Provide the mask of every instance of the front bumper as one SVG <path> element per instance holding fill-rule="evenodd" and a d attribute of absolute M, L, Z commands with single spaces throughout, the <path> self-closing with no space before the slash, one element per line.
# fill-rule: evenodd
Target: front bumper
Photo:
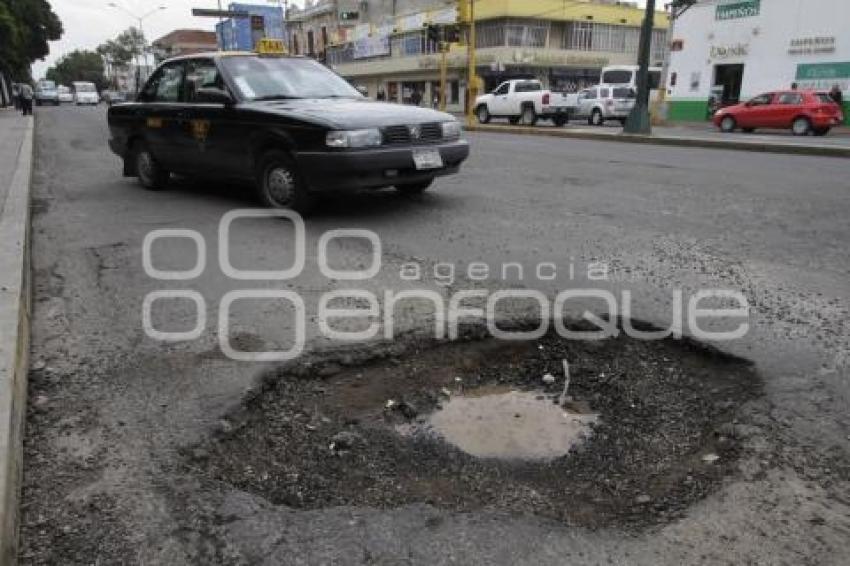
<path fill-rule="evenodd" d="M 441 176 L 457 173 L 460 166 L 469 156 L 469 144 L 465 139 L 454 142 L 421 146 L 408 146 L 396 148 L 381 148 L 362 150 L 314 152 L 301 152 L 296 154 L 296 160 L 310 190 L 316 192 L 383 188 L 399 184 L 422 182 Z M 445 166 L 439 169 L 423 170 L 415 169 L 412 153 L 414 149 L 438 149 Z"/>

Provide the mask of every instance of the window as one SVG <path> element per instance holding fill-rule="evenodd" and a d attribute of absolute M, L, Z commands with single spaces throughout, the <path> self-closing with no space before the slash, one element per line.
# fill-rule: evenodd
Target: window
<path fill-rule="evenodd" d="M 186 75 L 184 89 L 186 103 L 195 103 L 197 90 L 201 88 L 225 88 L 222 79 L 214 62 L 209 59 L 197 59 L 188 61 L 186 68 Z"/>
<path fill-rule="evenodd" d="M 632 88 L 620 87 L 613 89 L 613 98 L 626 99 L 632 99 L 636 98 L 636 93 Z"/>
<path fill-rule="evenodd" d="M 151 78 L 145 86 L 140 96 L 140 100 L 147 102 L 178 102 L 180 99 L 180 94 L 183 77 L 183 67 L 182 63 L 173 63 L 163 67 L 156 73 Z"/>
<path fill-rule="evenodd" d="M 219 63 L 226 69 L 234 84 L 244 97 L 250 100 L 301 98 L 363 98 L 360 94 L 342 78 L 329 70 L 321 64 L 311 59 L 289 58 L 267 58 L 254 56 L 224 57 Z"/>
<path fill-rule="evenodd" d="M 602 77 L 602 82 L 608 84 L 632 84 L 632 71 L 626 70 L 612 70 L 604 73 Z"/>
<path fill-rule="evenodd" d="M 770 104 L 773 98 L 773 94 L 764 94 L 754 98 L 749 101 L 748 105 L 753 106 L 766 105 Z"/>
<path fill-rule="evenodd" d="M 585 99 L 592 100 L 597 98 L 596 91 L 596 89 L 590 89 L 585 91 L 584 91 L 581 96 L 581 97 Z"/>
<path fill-rule="evenodd" d="M 510 84 L 508 83 L 504 83 L 498 87 L 494 94 L 499 96 L 508 94 L 510 89 Z"/>
<path fill-rule="evenodd" d="M 599 98 L 605 99 L 609 98 L 610 92 L 608 88 L 602 88 L 600 89 L 599 90 Z"/>
<path fill-rule="evenodd" d="M 515 92 L 537 92 L 542 90 L 542 86 L 539 82 L 535 81 L 524 81 L 516 83 Z"/>
<path fill-rule="evenodd" d="M 784 93 L 779 95 L 777 102 L 779 104 L 793 105 L 797 105 L 802 104 L 803 100 L 802 94 L 798 93 Z"/>

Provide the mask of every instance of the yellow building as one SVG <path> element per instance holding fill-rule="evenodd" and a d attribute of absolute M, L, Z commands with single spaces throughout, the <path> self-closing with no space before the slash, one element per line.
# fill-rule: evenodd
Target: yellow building
<path fill-rule="evenodd" d="M 475 16 L 477 37 L 477 71 L 488 90 L 502 81 L 513 78 L 537 78 L 553 89 L 570 92 L 598 82 L 601 69 L 608 65 L 636 64 L 643 9 L 632 3 L 610 0 L 475 0 Z M 376 0 L 372 2 L 360 2 L 357 21 L 341 41 L 326 48 L 326 61 L 332 68 L 352 82 L 367 89 L 370 96 L 400 102 L 409 102 L 414 96 L 422 98 L 424 104 L 431 104 L 438 90 L 440 57 L 437 44 L 429 40 L 426 32 L 428 24 L 452 24 L 458 20 L 457 2 L 441 0 L 411 0 L 404 3 L 408 11 L 391 12 L 398 2 Z M 448 56 L 448 76 L 447 101 L 449 111 L 461 111 L 464 107 L 467 59 L 465 46 L 454 45 Z M 662 61 L 666 44 L 667 16 L 659 12 L 653 39 L 652 63 L 657 65 Z"/>

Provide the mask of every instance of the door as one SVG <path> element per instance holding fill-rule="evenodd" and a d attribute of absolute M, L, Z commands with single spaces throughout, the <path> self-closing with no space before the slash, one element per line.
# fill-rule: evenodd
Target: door
<path fill-rule="evenodd" d="M 181 94 L 183 83 L 184 66 L 181 61 L 163 65 L 151 79 L 140 94 L 140 100 L 146 104 L 140 109 L 141 127 L 144 139 L 146 140 L 153 155 L 164 168 L 174 171 L 179 170 L 183 161 L 181 137 L 181 127 L 182 113 Z"/>
<path fill-rule="evenodd" d="M 498 116 L 504 116 L 509 114 L 509 101 L 508 101 L 510 90 L 510 83 L 503 83 L 494 91 L 493 96 L 492 106 L 490 109 L 491 114 Z"/>
<path fill-rule="evenodd" d="M 744 64 L 732 64 L 730 65 L 717 65 L 715 68 L 715 76 L 714 85 L 722 87 L 723 91 L 722 97 L 720 101 L 723 106 L 725 106 L 739 103 L 744 71 Z"/>
<path fill-rule="evenodd" d="M 239 128 L 237 109 L 224 104 L 205 101 L 197 95 L 200 88 L 212 88 L 229 91 L 218 68 L 211 58 L 188 59 L 186 66 L 184 92 L 185 96 L 184 117 L 181 134 L 181 142 L 184 146 L 188 166 L 196 174 L 231 177 L 237 176 L 250 166 L 245 161 L 249 153 L 245 140 L 245 128 Z"/>
<path fill-rule="evenodd" d="M 773 93 L 766 93 L 749 100 L 736 117 L 739 127 L 746 128 L 770 127 L 770 116 L 774 97 Z"/>
<path fill-rule="evenodd" d="M 804 101 L 803 94 L 798 92 L 785 92 L 777 95 L 771 114 L 771 122 L 770 127 L 781 128 L 790 128 L 794 119 L 801 114 Z"/>
<path fill-rule="evenodd" d="M 578 116 L 584 118 L 589 117 L 594 106 L 597 100 L 597 88 L 590 88 L 580 93 L 578 103 Z"/>

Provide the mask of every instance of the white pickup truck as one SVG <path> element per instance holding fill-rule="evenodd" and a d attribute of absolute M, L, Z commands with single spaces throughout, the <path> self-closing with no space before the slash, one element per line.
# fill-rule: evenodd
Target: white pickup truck
<path fill-rule="evenodd" d="M 512 124 L 522 123 L 523 125 L 534 126 L 539 119 L 550 120 L 557 126 L 562 126 L 568 122 L 570 115 L 575 109 L 575 103 L 571 104 L 564 94 L 552 92 L 544 89 L 539 80 L 511 80 L 502 83 L 493 92 L 477 97 L 475 105 L 475 113 L 480 123 L 486 124 L 493 118 L 508 118 Z"/>

